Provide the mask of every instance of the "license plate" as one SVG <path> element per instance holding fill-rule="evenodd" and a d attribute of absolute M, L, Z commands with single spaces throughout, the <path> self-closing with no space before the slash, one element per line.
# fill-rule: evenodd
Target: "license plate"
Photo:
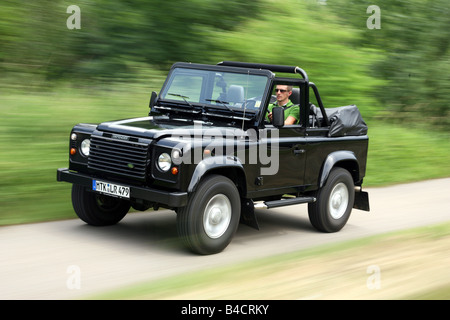
<path fill-rule="evenodd" d="M 93 180 L 92 183 L 92 188 L 94 191 L 119 197 L 126 198 L 130 198 L 130 188 L 125 186 L 97 180 Z"/>

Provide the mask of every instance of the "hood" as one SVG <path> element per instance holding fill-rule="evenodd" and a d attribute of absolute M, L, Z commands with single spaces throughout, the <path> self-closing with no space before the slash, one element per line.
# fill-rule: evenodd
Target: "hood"
<path fill-rule="evenodd" d="M 215 135 L 219 134 L 223 136 L 232 136 L 241 135 L 242 131 L 235 126 L 224 123 L 214 123 L 202 121 L 183 119 L 176 119 L 165 117 L 156 117 L 151 116 L 139 118 L 129 119 L 115 121 L 105 122 L 98 125 L 97 130 L 101 131 L 133 136 L 137 136 L 156 140 L 168 136 L 201 136 L 210 135 L 212 131 Z"/>

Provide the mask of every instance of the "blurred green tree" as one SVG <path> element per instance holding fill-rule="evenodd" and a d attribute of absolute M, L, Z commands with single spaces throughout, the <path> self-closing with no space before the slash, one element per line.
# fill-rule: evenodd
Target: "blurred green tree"
<path fill-rule="evenodd" d="M 112 2 L 104 0 L 90 1 L 77 1 L 81 14 L 81 29 L 68 30 L 66 22 L 71 15 L 65 11 L 74 2 L 65 0 L 41 0 L 24 3 L 6 0 L 0 4 L 0 67 L 4 71 L 10 71 L 39 74 L 50 80 L 67 77 L 100 78 L 116 78 L 131 75 L 126 62 L 135 61 L 148 63 L 165 69 L 175 61 L 208 61 L 208 51 L 215 46 L 215 41 L 208 36 L 210 30 L 232 30 L 248 17 L 256 18 L 258 10 L 258 0 L 249 2 L 209 0 L 166 1 L 158 0 L 124 0 Z"/>
<path fill-rule="evenodd" d="M 397 0 L 393 1 L 383 0 L 375 1 L 381 10 L 381 29 L 368 29 L 365 22 L 369 17 L 365 10 L 375 2 L 368 0 L 352 1 L 336 0 L 330 2 L 330 7 L 337 13 L 339 17 L 359 30 L 358 45 L 383 51 L 380 60 L 373 64 L 372 69 L 373 74 L 384 82 L 374 94 L 386 109 L 390 111 L 389 116 L 399 121 L 432 123 L 446 128 L 450 128 L 450 77 L 450 3 L 446 0 Z"/>

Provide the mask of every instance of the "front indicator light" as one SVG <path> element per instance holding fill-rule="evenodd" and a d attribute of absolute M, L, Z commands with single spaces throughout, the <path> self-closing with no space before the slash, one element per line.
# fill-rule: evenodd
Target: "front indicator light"
<path fill-rule="evenodd" d="M 71 148 L 70 151 L 70 155 L 75 155 L 76 153 L 76 149 L 75 148 Z"/>
<path fill-rule="evenodd" d="M 178 168 L 179 167 L 174 167 L 171 169 L 171 172 L 173 175 L 177 175 L 179 171 Z"/>

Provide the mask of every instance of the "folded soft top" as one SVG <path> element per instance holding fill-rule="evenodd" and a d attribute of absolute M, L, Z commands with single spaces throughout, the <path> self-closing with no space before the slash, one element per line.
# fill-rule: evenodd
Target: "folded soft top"
<path fill-rule="evenodd" d="M 366 135 L 368 131 L 367 125 L 363 119 L 360 112 L 356 105 L 350 105 L 334 108 L 325 108 L 325 111 L 329 120 L 330 124 L 329 137 L 345 136 L 355 136 Z M 320 109 L 316 107 L 312 107 L 312 111 L 319 119 L 323 117 L 322 116 Z"/>

